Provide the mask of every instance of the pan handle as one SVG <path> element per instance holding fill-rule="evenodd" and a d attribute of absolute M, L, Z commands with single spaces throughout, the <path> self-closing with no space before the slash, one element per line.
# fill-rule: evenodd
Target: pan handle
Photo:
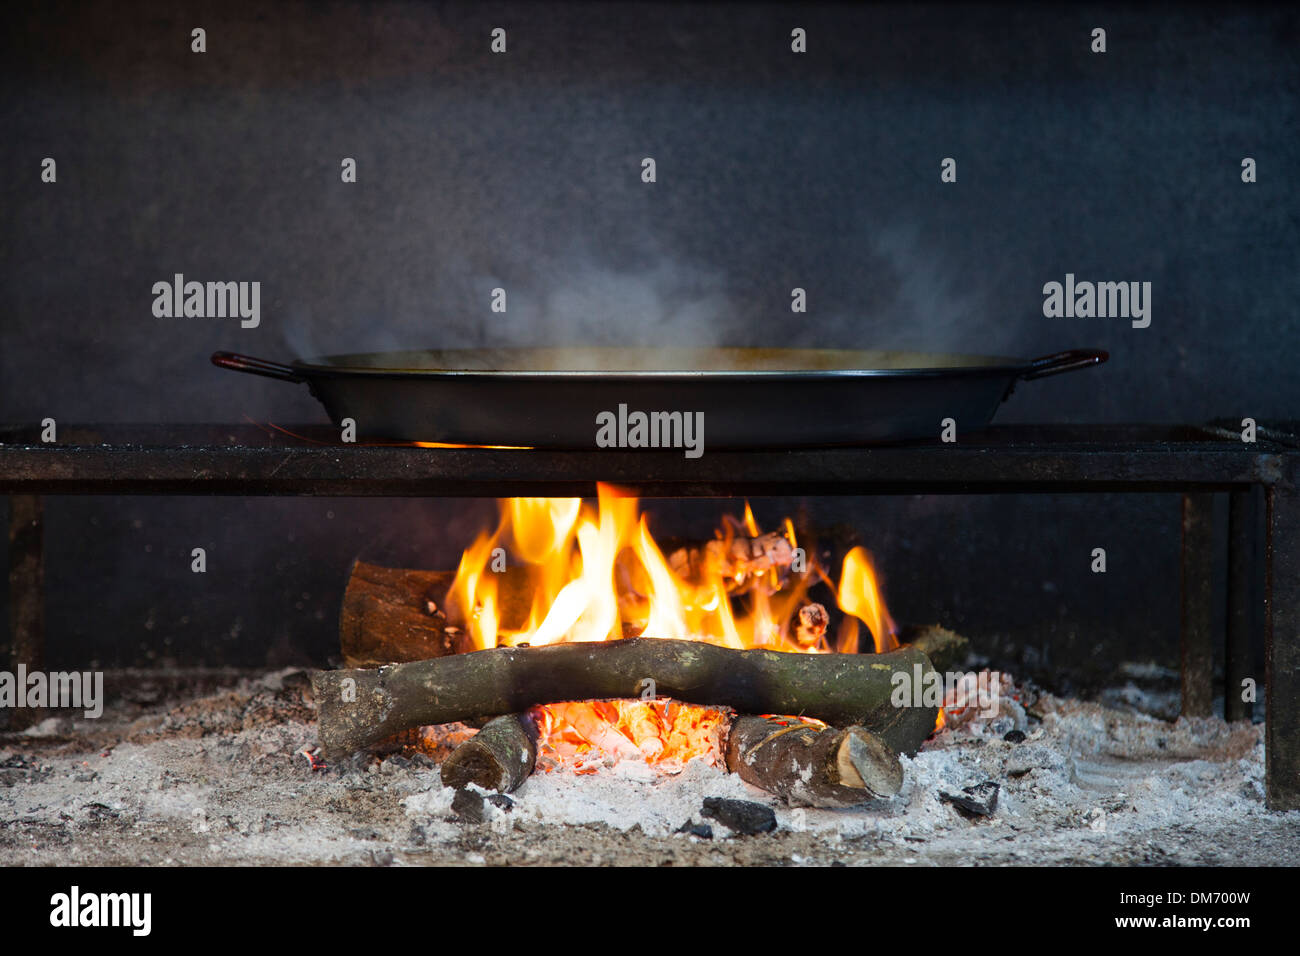
<path fill-rule="evenodd" d="M 1066 351 L 1032 360 L 1025 369 L 1017 377 L 1022 380 L 1030 380 L 1080 369 L 1103 363 L 1109 359 L 1109 353 L 1103 350 L 1078 349 Z"/>
<path fill-rule="evenodd" d="M 218 350 L 211 357 L 212 363 L 219 367 L 301 384 L 307 380 L 294 367 L 262 359 Z"/>

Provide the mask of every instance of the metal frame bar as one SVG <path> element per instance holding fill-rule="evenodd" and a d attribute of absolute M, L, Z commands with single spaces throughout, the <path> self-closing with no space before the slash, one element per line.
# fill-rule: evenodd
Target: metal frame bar
<path fill-rule="evenodd" d="M 1229 501 L 1226 630 L 1224 676 L 1224 716 L 1227 721 L 1249 720 L 1253 719 L 1253 703 L 1243 691 L 1253 672 L 1254 637 L 1257 630 L 1257 605 L 1258 591 L 1255 585 L 1257 573 L 1255 548 L 1258 513 L 1256 492 L 1254 488 L 1229 492 Z"/>
<path fill-rule="evenodd" d="M 12 495 L 9 500 L 8 545 L 9 628 L 7 646 L 0 645 L 0 661 L 13 674 L 21 664 L 30 671 L 43 669 L 45 657 L 43 527 L 43 500 L 37 495 Z M 0 727 L 17 730 L 36 722 L 44 716 L 40 711 L 29 708 L 0 708 Z"/>
<path fill-rule="evenodd" d="M 1300 494 L 1294 482 L 1287 487 L 1270 487 L 1267 492 L 1266 685 L 1267 689 L 1265 738 L 1267 803 L 1273 809 L 1300 809 Z"/>

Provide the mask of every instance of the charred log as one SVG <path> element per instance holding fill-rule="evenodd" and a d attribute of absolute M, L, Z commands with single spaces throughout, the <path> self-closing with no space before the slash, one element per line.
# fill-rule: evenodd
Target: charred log
<path fill-rule="evenodd" d="M 387 568 L 358 560 L 352 565 L 340 615 L 340 642 L 347 667 L 375 667 L 474 651 L 464 609 L 460 608 L 450 590 L 455 572 Z M 518 566 L 493 575 L 497 588 L 497 608 L 503 628 L 518 629 L 527 620 L 536 583 L 534 570 Z"/>
<path fill-rule="evenodd" d="M 811 647 L 822 642 L 826 634 L 830 619 L 825 606 L 819 603 L 810 603 L 801 607 L 796 617 L 796 640 L 802 647 Z"/>
<path fill-rule="evenodd" d="M 473 783 L 484 789 L 507 793 L 516 790 L 533 771 L 537 754 L 536 729 L 525 715 L 507 714 L 490 720 L 472 737 L 460 745 L 441 765 L 440 771 L 443 785 L 459 789 Z"/>
<path fill-rule="evenodd" d="M 795 718 L 741 716 L 732 721 L 726 752 L 728 769 L 753 785 L 782 797 L 787 803 L 815 807 L 848 806 L 896 795 L 903 785 L 903 770 L 897 753 L 864 727 L 856 726 L 841 730 L 812 724 Z"/>
<path fill-rule="evenodd" d="M 445 595 L 455 574 L 440 572 L 384 568 L 357 560 L 353 564 L 346 588 L 340 615 L 340 642 L 345 662 L 350 667 L 374 667 L 391 663 L 427 659 L 472 650 L 467 632 L 449 621 L 445 607 Z"/>

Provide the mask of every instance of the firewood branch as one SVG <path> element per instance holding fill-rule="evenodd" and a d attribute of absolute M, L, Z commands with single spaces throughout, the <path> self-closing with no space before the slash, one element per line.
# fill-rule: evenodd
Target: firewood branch
<path fill-rule="evenodd" d="M 530 719 L 524 715 L 508 714 L 492 719 L 472 737 L 460 745 L 442 764 L 440 770 L 442 783 L 447 787 L 462 788 L 473 782 L 481 788 L 507 793 L 516 790 L 534 770 L 537 754 L 537 732 Z"/>
<path fill-rule="evenodd" d="M 858 725 L 840 731 L 830 727 L 819 727 L 794 718 L 770 718 L 741 715 L 732 720 L 726 752 L 727 768 L 752 785 L 781 796 L 787 803 L 818 807 L 855 805 L 874 799 L 886 799 L 898 794 L 903 782 L 903 770 L 897 753 L 867 729 Z"/>
<path fill-rule="evenodd" d="M 914 682 L 932 668 L 923 652 L 906 647 L 884 655 L 799 654 L 760 650 L 734 650 L 700 642 L 640 638 L 602 643 L 573 643 L 531 648 L 498 648 L 379 668 L 316 672 L 313 677 L 320 741 L 328 759 L 338 759 L 410 727 L 519 712 L 536 705 L 566 701 L 640 696 L 646 679 L 654 680 L 656 693 L 692 703 L 728 706 L 744 714 L 804 714 L 838 726 L 864 725 L 898 753 L 913 753 L 933 730 L 936 708 L 913 705 L 912 694 L 900 694 L 901 707 L 892 701 L 896 681 Z"/>

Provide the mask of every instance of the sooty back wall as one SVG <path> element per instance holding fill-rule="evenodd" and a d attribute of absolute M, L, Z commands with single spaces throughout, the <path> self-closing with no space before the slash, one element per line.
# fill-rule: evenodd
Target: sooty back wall
<path fill-rule="evenodd" d="M 206 360 L 218 348 L 277 357 L 356 350 L 538 343 L 849 346 L 1035 355 L 1077 345 L 1110 349 L 1105 368 L 1036 383 L 1011 399 L 998 420 L 1149 421 L 1295 417 L 1300 405 L 1296 162 L 1299 20 L 1285 8 L 1201 7 L 1144 14 L 1102 7 L 599 4 L 162 4 L 10 6 L 2 74 L 4 307 L 0 340 L 0 420 L 318 422 L 322 413 L 303 389 L 216 371 Z M 491 503 L 201 499 L 52 499 L 48 507 L 51 664 L 130 664 L 169 659 L 238 664 L 326 659 L 343 575 L 352 556 L 449 567 Z M 948 621 L 990 641 L 1011 661 L 1175 658 L 1177 622 L 1177 497 L 882 499 L 809 505 L 813 519 L 854 525 L 878 556 L 898 618 Z M 1042 285 L 1070 272 L 1082 279 L 1151 282 L 1150 327 L 1136 330 L 1126 319 L 1044 318 Z M 179 272 L 192 279 L 261 282 L 261 323 L 153 316 L 151 286 Z M 660 506 L 662 525 L 710 524 L 712 506 Z M 209 573 L 189 573 L 189 548 L 208 547 Z M 1109 573 L 1089 573 L 1089 552 L 1107 547 Z M 791 288 L 807 289 L 808 313 L 790 312 Z M 957 183 L 940 183 L 942 158 L 957 159 Z M 792 28 L 807 30 L 807 54 L 790 52 Z M 494 287 L 508 290 L 507 313 L 489 311 Z M 507 29 L 507 53 L 492 54 L 489 32 Z M 57 183 L 41 183 L 42 158 L 57 160 Z M 341 183 L 342 158 L 357 160 L 357 183 Z M 1107 52 L 1090 51 L 1092 28 L 1106 28 Z M 641 182 L 642 158 L 656 159 L 657 183 Z M 1241 182 L 1242 158 L 1257 161 L 1258 182 Z M 206 30 L 206 53 L 191 52 L 193 28 Z M 759 505 L 773 519 L 785 503 Z"/>

